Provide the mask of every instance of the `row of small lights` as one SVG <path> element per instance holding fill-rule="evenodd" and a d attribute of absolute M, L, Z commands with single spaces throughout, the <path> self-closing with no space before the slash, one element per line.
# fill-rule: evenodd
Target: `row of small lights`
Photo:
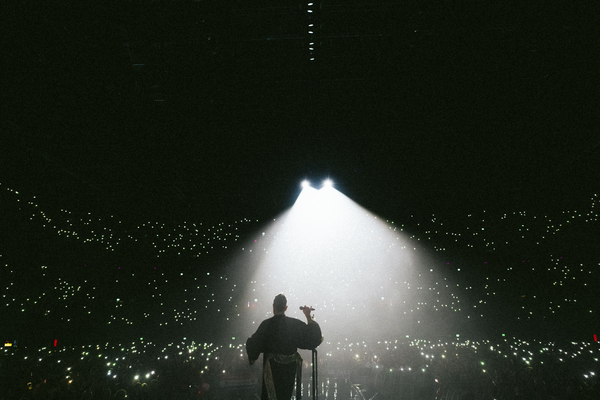
<path fill-rule="evenodd" d="M 314 3 L 310 2 L 312 3 L 308 3 L 308 7 L 307 12 L 309 14 L 308 17 L 309 24 L 308 24 L 309 46 L 309 60 L 314 62 L 315 58 L 313 53 L 315 49 L 314 36 L 313 38 L 314 32 L 314 22 L 312 14 L 313 14 L 313 9 Z"/>
<path fill-rule="evenodd" d="M 17 195 L 16 202 L 24 205 L 23 211 L 27 210 L 31 212 L 29 219 L 33 221 L 41 221 L 43 228 L 55 231 L 58 235 L 68 238 L 75 239 L 84 243 L 94 243 L 102 245 L 106 250 L 113 251 L 121 244 L 125 242 L 147 242 L 155 252 L 155 257 L 169 254 L 174 255 L 191 254 L 196 257 L 221 249 L 227 249 L 239 239 L 238 228 L 245 224 L 254 222 L 245 218 L 230 224 L 221 223 L 213 226 L 185 222 L 175 227 L 170 228 L 165 224 L 147 222 L 130 229 L 125 228 L 121 221 L 112 216 L 108 218 L 94 218 L 90 212 L 83 218 L 77 218 L 72 212 L 62 209 L 52 216 L 45 212 L 36 201 L 36 196 L 26 202 L 22 202 L 19 192 L 9 188 L 5 188 L 7 192 Z M 92 227 L 107 223 L 118 227 L 117 229 L 108 227 L 96 228 Z M 182 231 L 186 234 L 184 239 Z"/>

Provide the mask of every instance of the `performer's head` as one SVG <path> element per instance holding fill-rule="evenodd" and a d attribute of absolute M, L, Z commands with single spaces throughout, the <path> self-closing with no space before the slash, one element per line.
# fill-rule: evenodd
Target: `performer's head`
<path fill-rule="evenodd" d="M 273 312 L 275 315 L 279 315 L 284 314 L 288 307 L 287 306 L 287 301 L 286 297 L 282 292 L 275 297 L 273 304 Z"/>

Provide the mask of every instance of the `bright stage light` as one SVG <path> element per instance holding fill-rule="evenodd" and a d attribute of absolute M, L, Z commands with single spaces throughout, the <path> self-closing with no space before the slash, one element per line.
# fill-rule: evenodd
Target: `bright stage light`
<path fill-rule="evenodd" d="M 323 187 L 332 187 L 333 185 L 333 181 L 330 179 L 326 179 L 323 183 Z"/>
<path fill-rule="evenodd" d="M 310 182 L 308 180 L 304 180 L 301 184 L 302 188 L 305 188 L 310 187 Z"/>

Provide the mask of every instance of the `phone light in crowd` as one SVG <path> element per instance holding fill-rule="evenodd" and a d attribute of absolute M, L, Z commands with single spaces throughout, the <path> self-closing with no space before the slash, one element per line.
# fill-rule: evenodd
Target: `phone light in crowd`
<path fill-rule="evenodd" d="M 54 342 L 54 347 L 57 347 L 57 339 L 55 339 Z"/>

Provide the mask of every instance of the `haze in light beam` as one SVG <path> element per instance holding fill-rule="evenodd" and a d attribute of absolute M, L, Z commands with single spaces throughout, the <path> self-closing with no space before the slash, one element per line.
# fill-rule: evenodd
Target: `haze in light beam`
<path fill-rule="evenodd" d="M 417 290 L 418 286 L 430 287 L 425 273 L 429 268 L 401 231 L 361 207 L 332 187 L 325 187 L 319 190 L 305 186 L 291 209 L 265 228 L 259 242 L 251 244 L 263 255 L 245 256 L 236 261 L 254 273 L 239 303 L 242 308 L 241 325 L 236 328 L 237 334 L 248 337 L 254 332 L 262 320 L 272 316 L 272 301 L 276 294 L 284 292 L 288 299 L 288 316 L 304 319 L 298 306 L 311 304 L 315 309 L 315 318 L 321 325 L 326 339 L 355 337 L 374 339 L 378 337 L 401 336 L 412 333 L 420 322 L 415 312 L 420 303 L 426 301 L 423 294 Z"/>

